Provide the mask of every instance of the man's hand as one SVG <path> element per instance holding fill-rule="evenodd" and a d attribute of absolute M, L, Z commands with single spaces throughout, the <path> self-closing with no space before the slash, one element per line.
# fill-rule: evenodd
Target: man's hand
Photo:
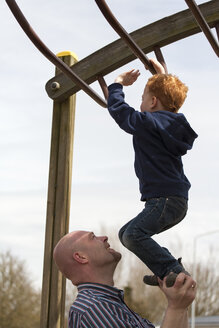
<path fill-rule="evenodd" d="M 165 277 L 163 281 L 159 280 L 161 290 L 163 291 L 167 298 L 168 302 L 168 307 L 175 309 L 185 309 L 192 303 L 195 298 L 196 292 L 196 283 L 192 278 L 192 277 L 187 275 L 183 273 L 180 273 L 177 277 L 174 285 L 170 288 L 166 287 L 165 281 L 166 279 Z"/>
<path fill-rule="evenodd" d="M 115 80 L 116 83 L 119 83 L 123 85 L 123 86 L 127 86 L 131 85 L 136 81 L 140 74 L 139 70 L 135 70 L 133 69 L 127 72 L 125 72 L 119 75 Z"/>
<path fill-rule="evenodd" d="M 196 283 L 191 276 L 185 275 L 184 273 L 180 273 L 177 277 L 175 283 L 172 287 L 166 288 L 165 277 L 163 281 L 159 279 L 160 288 L 163 292 L 167 298 L 168 304 L 163 321 L 161 328 L 188 328 L 188 314 L 187 307 L 192 303 L 195 298 L 196 294 Z"/>
<path fill-rule="evenodd" d="M 159 61 L 154 58 L 151 58 L 150 61 L 152 64 L 154 68 L 158 75 L 159 74 L 165 74 L 165 70 L 163 66 L 161 65 Z"/>

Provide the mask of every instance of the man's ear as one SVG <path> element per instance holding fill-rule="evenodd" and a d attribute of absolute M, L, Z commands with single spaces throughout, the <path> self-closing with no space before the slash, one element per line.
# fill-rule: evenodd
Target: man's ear
<path fill-rule="evenodd" d="M 88 263 L 88 259 L 86 255 L 81 252 L 74 252 L 73 254 L 73 258 L 78 262 L 83 264 Z"/>

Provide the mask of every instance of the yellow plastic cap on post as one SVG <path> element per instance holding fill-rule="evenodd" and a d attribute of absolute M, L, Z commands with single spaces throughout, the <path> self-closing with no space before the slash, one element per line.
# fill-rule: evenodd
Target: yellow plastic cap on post
<path fill-rule="evenodd" d="M 78 57 L 74 52 L 70 51 L 63 51 L 61 52 L 60 52 L 56 55 L 57 57 L 70 56 L 74 57 L 75 61 L 78 61 Z"/>

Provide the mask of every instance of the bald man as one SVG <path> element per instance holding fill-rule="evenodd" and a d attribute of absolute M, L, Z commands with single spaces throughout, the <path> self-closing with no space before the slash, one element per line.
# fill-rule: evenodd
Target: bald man
<path fill-rule="evenodd" d="M 121 254 L 110 247 L 107 236 L 96 236 L 93 232 L 83 231 L 75 231 L 66 235 L 59 241 L 54 250 L 54 259 L 58 268 L 66 278 L 70 280 L 78 289 L 78 295 L 69 312 L 69 328 L 135 328 L 139 327 L 150 328 L 155 326 L 146 319 L 140 317 L 139 315 L 128 308 L 123 299 L 123 291 L 114 287 L 113 275 L 117 265 L 121 258 Z M 167 299 L 168 304 L 161 328 L 188 328 L 188 320 L 187 309 L 194 299 L 196 292 L 196 283 L 190 276 L 180 273 L 177 277 L 176 281 L 173 287 L 167 288 L 165 284 L 165 277 L 163 281 L 159 280 L 161 290 L 163 291 Z"/>

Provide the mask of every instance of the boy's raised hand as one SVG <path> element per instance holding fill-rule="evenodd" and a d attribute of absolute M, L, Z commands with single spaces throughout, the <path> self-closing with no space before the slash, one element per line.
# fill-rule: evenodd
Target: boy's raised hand
<path fill-rule="evenodd" d="M 165 74 L 165 70 L 164 68 L 157 59 L 153 58 L 151 58 L 150 61 L 152 64 L 154 68 L 158 75 L 159 74 Z"/>
<path fill-rule="evenodd" d="M 119 83 L 123 85 L 123 86 L 127 86 L 131 85 L 136 81 L 140 74 L 139 70 L 131 69 L 133 70 L 131 70 L 127 72 L 125 72 L 119 75 L 115 80 L 116 83 Z"/>

